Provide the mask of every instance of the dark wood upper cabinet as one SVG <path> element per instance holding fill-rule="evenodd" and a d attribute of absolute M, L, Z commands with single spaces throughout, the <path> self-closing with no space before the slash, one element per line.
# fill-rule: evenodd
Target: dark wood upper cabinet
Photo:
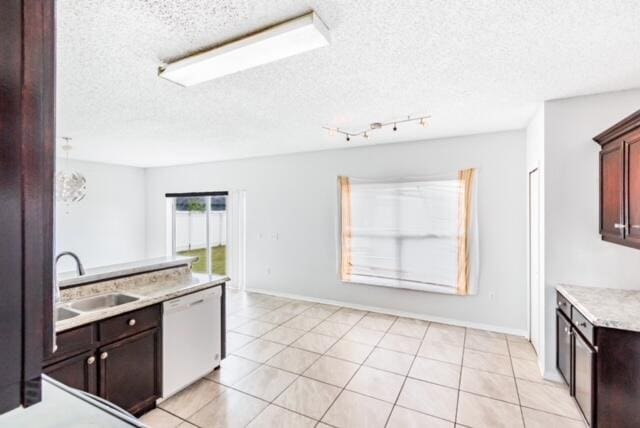
<path fill-rule="evenodd" d="M 0 221 L 0 414 L 21 405 L 27 406 L 40 401 L 42 362 L 44 352 L 51 347 L 52 339 L 53 224 L 53 185 L 55 120 L 54 116 L 55 66 L 54 0 L 2 0 L 0 6 L 0 119 Z"/>
<path fill-rule="evenodd" d="M 640 249 L 640 110 L 593 138 L 601 146 L 600 159 L 600 234 L 604 240 Z"/>

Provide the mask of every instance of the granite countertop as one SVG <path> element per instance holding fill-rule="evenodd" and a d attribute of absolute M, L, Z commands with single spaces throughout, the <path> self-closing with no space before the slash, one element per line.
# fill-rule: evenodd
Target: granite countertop
<path fill-rule="evenodd" d="M 198 257 L 173 256 L 171 257 L 164 257 L 141 260 L 127 263 L 106 266 L 87 269 L 85 275 L 77 276 L 76 272 L 65 272 L 58 275 L 59 286 L 62 288 L 79 285 L 121 277 L 185 265 L 189 265 L 198 259 Z"/>
<path fill-rule="evenodd" d="M 64 291 L 66 295 L 61 306 L 79 312 L 78 316 L 56 322 L 56 333 L 103 319 L 162 302 L 174 298 L 223 284 L 229 280 L 228 276 L 192 274 L 182 276 L 178 269 L 173 272 L 168 271 L 159 278 L 155 278 L 150 282 L 136 281 L 128 278 L 79 287 Z M 76 300 L 97 295 L 117 292 L 140 298 L 139 300 L 109 308 L 85 312 L 81 312 L 68 306 Z"/>
<path fill-rule="evenodd" d="M 588 287 L 561 284 L 556 286 L 557 290 L 595 326 L 640 332 L 640 291 L 632 290 Z"/>

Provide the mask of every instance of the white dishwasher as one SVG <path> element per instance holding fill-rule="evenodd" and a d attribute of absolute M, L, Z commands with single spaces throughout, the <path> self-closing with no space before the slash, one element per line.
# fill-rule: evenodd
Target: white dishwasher
<path fill-rule="evenodd" d="M 163 379 L 163 399 L 167 398 L 204 376 L 220 365 L 221 347 L 221 287 L 215 287 L 209 289 L 177 298 L 163 303 L 163 345 Z"/>

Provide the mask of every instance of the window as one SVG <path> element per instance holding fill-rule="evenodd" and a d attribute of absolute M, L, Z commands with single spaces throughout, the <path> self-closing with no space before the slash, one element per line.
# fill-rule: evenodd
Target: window
<path fill-rule="evenodd" d="M 340 268 L 342 281 L 453 294 L 475 294 L 477 271 L 477 237 L 474 204 L 475 170 L 464 170 L 456 174 L 428 179 L 413 179 L 389 181 L 377 181 L 340 177 L 339 184 L 341 195 L 341 258 Z"/>
<path fill-rule="evenodd" d="M 199 273 L 225 275 L 227 270 L 227 192 L 213 192 L 211 193 L 189 194 L 168 194 L 172 207 L 172 255 L 195 256 L 199 258 L 192 266 L 193 271 Z"/>

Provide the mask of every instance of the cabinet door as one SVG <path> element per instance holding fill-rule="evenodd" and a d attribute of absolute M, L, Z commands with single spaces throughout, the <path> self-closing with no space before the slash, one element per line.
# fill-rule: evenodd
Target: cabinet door
<path fill-rule="evenodd" d="M 600 231 L 603 237 L 618 240 L 623 239 L 625 235 L 624 216 L 624 146 L 621 140 L 619 141 L 610 143 L 604 146 L 600 154 Z"/>
<path fill-rule="evenodd" d="M 632 135 L 627 141 L 626 148 L 627 154 L 626 158 L 627 172 L 627 203 L 628 217 L 627 221 L 628 227 L 628 235 L 627 239 L 636 243 L 640 244 L 640 132 Z"/>
<path fill-rule="evenodd" d="M 575 398 L 587 422 L 591 425 L 593 419 L 592 416 L 595 393 L 593 384 L 594 374 L 594 361 L 595 353 L 578 332 L 574 334 L 575 339 L 574 342 L 574 388 Z"/>
<path fill-rule="evenodd" d="M 53 378 L 71 387 L 94 394 L 97 392 L 97 364 L 96 359 L 92 351 L 89 351 L 84 353 L 61 361 L 44 368 L 43 372 Z"/>
<path fill-rule="evenodd" d="M 559 309 L 556 310 L 557 332 L 557 354 L 556 363 L 557 367 L 567 384 L 571 386 L 571 326 L 569 322 Z"/>
<path fill-rule="evenodd" d="M 100 348 L 99 353 L 99 395 L 135 415 L 153 407 L 156 399 L 160 397 L 160 365 L 161 361 L 160 350 L 160 330 L 155 328 Z"/>

